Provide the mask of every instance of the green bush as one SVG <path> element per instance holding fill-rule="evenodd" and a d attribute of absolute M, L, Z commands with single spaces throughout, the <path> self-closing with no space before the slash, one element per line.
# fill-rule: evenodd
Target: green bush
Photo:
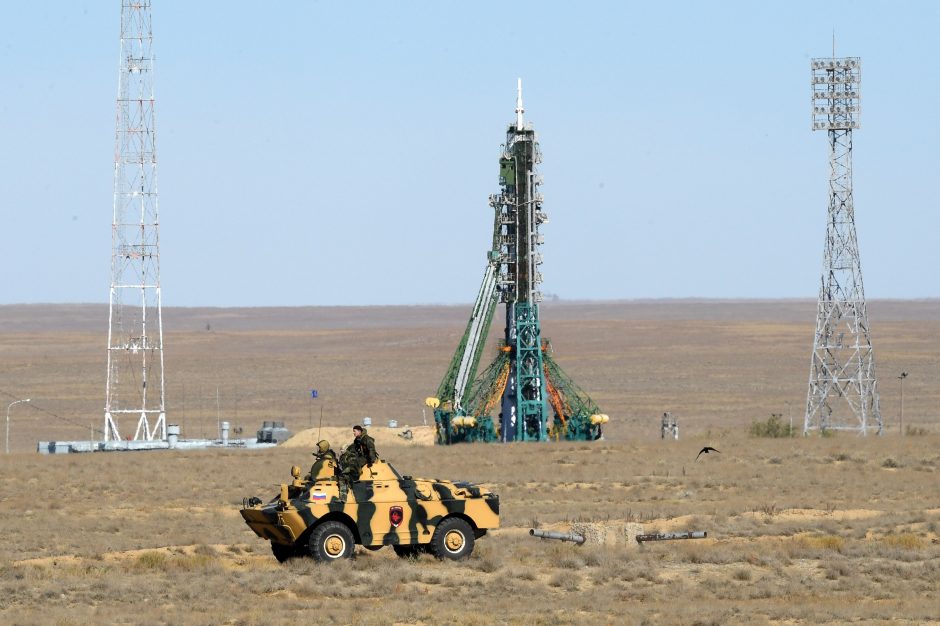
<path fill-rule="evenodd" d="M 792 437 L 794 432 L 790 425 L 782 423 L 781 414 L 773 414 L 765 422 L 756 421 L 752 422 L 749 431 L 751 435 L 755 437 L 776 438 L 785 438 Z"/>

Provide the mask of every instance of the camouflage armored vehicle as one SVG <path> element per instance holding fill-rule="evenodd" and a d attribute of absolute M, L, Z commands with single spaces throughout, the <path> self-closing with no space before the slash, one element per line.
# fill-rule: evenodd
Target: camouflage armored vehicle
<path fill-rule="evenodd" d="M 466 482 L 418 479 L 402 475 L 391 465 L 381 460 L 363 468 L 358 480 L 347 486 L 342 483 L 332 459 L 319 459 L 306 476 L 302 477 L 300 467 L 294 466 L 291 471 L 293 482 L 280 485 L 280 494 L 265 504 L 257 497 L 245 498 L 241 513 L 249 527 L 259 536 L 270 541 L 274 555 L 280 563 L 292 557 L 310 556 L 319 561 L 328 562 L 350 557 L 357 543 L 373 551 L 390 544 L 398 556 L 407 557 L 426 550 L 440 559 L 462 559 L 472 552 L 475 541 L 499 525 L 499 497 L 488 490 Z"/>

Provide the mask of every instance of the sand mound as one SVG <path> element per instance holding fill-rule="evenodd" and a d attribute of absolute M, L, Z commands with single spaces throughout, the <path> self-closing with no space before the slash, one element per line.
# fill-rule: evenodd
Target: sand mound
<path fill-rule="evenodd" d="M 623 522 L 610 522 L 606 523 L 573 523 L 570 530 L 585 537 L 585 545 L 625 545 L 633 547 L 637 545 L 635 539 L 638 534 L 643 534 L 644 530 L 642 524 Z"/>
<path fill-rule="evenodd" d="M 551 524 L 543 527 L 544 530 L 549 530 L 580 535 L 585 538 L 585 545 L 595 545 L 616 546 L 637 547 L 636 536 L 645 532 L 643 524 L 626 522 L 611 521 L 600 523 L 577 522 L 570 524 Z"/>
<path fill-rule="evenodd" d="M 390 446 L 429 446 L 434 444 L 435 433 L 432 426 L 409 426 L 405 425 L 394 429 L 382 426 L 371 427 L 367 429 L 368 434 L 374 438 L 379 456 L 383 456 L 383 448 Z M 321 438 L 329 441 L 334 450 L 338 451 L 353 441 L 353 433 L 350 427 L 333 427 L 313 428 L 300 431 L 282 444 L 285 447 L 308 448 L 312 450 Z M 412 439 L 406 439 L 400 436 L 408 430 L 412 431 Z"/>

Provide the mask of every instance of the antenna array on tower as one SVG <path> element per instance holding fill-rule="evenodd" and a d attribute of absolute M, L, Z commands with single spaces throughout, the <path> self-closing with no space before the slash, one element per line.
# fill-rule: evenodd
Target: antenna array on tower
<path fill-rule="evenodd" d="M 817 319 L 804 424 L 804 435 L 811 430 L 849 430 L 865 434 L 872 429 L 881 434 L 883 427 L 877 391 L 873 351 L 871 342 L 856 233 L 852 181 L 852 131 L 859 128 L 861 63 L 857 57 L 839 58 L 812 59 L 812 129 L 828 131 L 830 151 L 830 191 L 824 256 L 817 310 Z"/>

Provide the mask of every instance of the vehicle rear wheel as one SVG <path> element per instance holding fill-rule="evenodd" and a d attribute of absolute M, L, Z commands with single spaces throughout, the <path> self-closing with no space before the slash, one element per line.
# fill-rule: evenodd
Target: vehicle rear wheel
<path fill-rule="evenodd" d="M 468 557 L 472 552 L 474 545 L 474 532 L 468 523 L 460 518 L 452 517 L 444 520 L 437 526 L 430 542 L 430 551 L 439 559 L 457 560 Z"/>
<path fill-rule="evenodd" d="M 297 549 L 296 546 L 272 542 L 271 544 L 272 552 L 278 562 L 283 563 L 289 559 L 301 556 L 302 552 Z"/>
<path fill-rule="evenodd" d="M 352 531 L 342 522 L 334 521 L 328 521 L 316 527 L 310 535 L 308 543 L 309 554 L 317 561 L 322 562 L 331 562 L 352 557 L 355 541 Z"/>

